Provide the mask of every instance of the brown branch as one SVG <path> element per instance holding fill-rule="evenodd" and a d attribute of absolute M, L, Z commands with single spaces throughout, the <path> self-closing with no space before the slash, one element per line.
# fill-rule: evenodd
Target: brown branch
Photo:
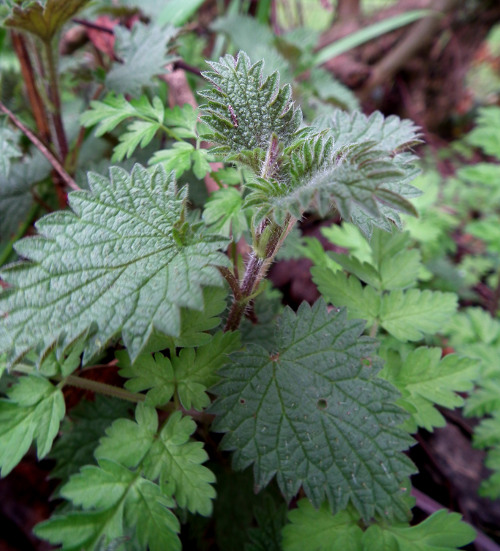
<path fill-rule="evenodd" d="M 0 111 L 7 115 L 13 124 L 24 133 L 37 149 L 41 152 L 64 182 L 65 182 L 67 186 L 74 190 L 79 190 L 81 189 L 71 177 L 56 157 L 34 132 L 25 125 L 0 101 Z"/>
<path fill-rule="evenodd" d="M 12 44 L 20 63 L 21 71 L 26 87 L 28 98 L 37 128 L 42 141 L 50 144 L 51 136 L 49 124 L 43 101 L 38 90 L 31 61 L 24 37 L 19 33 L 12 31 L 11 36 Z"/>
<path fill-rule="evenodd" d="M 424 18 L 415 24 L 404 36 L 403 40 L 398 44 L 373 67 L 370 77 L 364 86 L 364 93 L 365 95 L 379 85 L 391 79 L 397 71 L 407 64 L 407 62 L 423 49 L 427 47 L 432 43 L 440 29 L 442 22 L 443 16 L 458 8 L 462 0 L 442 0 L 438 2 L 432 1 L 429 6 L 435 13 Z"/>

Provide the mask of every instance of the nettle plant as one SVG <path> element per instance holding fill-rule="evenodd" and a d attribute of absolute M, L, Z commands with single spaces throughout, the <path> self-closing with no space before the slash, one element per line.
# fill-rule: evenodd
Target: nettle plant
<path fill-rule="evenodd" d="M 443 398 L 417 385 L 416 398 L 400 392 L 433 369 L 438 369 L 439 354 L 421 347 L 406 358 L 391 356 L 385 367 L 377 354 L 376 334 L 380 326 L 397 339 L 414 341 L 439 328 L 435 320 L 427 321 L 419 306 L 433 303 L 432 316 L 442 308 L 440 322 L 456 308 L 453 299 L 412 290 L 413 278 L 397 273 L 407 261 L 417 270 L 419 260 L 411 250 L 398 257 L 406 245 L 399 213 L 417 213 L 409 200 L 419 194 L 409 183 L 417 175 L 416 158 L 407 150 L 419 140 L 413 123 L 393 117 L 340 112 L 309 126 L 303 124 L 300 108 L 293 104 L 290 86 L 280 87 L 278 73 L 262 77 L 263 62 L 252 64 L 244 52 L 210 64 L 200 124 L 191 108 L 166 110 L 159 98 L 130 100 L 116 94 L 92 103 L 81 121 L 103 136 L 128 119 L 127 131 L 121 134 L 114 157 L 121 160 L 162 133 L 176 141 L 152 157 L 152 167 L 109 168 L 109 177 L 89 172 L 88 189 L 69 194 L 70 209 L 50 214 L 37 221 L 38 236 L 23 239 L 14 246 L 21 260 L 2 268 L 0 351 L 11 383 L 0 405 L 0 466 L 5 477 L 35 442 L 39 459 L 48 455 L 56 461 L 53 476 L 63 481 L 55 494 L 64 501 L 51 518 L 35 527 L 36 535 L 67 550 L 121 549 L 181 550 L 181 522 L 190 527 L 183 540 L 202 522 L 195 515 L 214 518 L 221 541 L 244 501 L 256 506 L 244 522 L 258 521 L 240 547 L 250 550 L 453 550 L 472 541 L 475 532 L 454 513 L 439 511 L 417 526 L 410 526 L 412 501 L 410 477 L 416 468 L 404 453 L 414 443 L 410 434 L 437 414 L 432 405 Z M 325 215 L 333 208 L 362 231 L 379 255 L 367 265 L 350 253 L 340 262 L 369 285 L 333 272 L 335 293 L 325 283 L 324 300 L 283 310 L 265 282 L 270 265 L 295 224 L 309 210 Z M 211 170 L 207 160 L 216 155 L 237 169 L 240 185 L 223 187 L 213 194 L 202 214 L 190 208 L 187 186 L 177 186 L 175 170 L 192 168 L 199 179 Z M 115 352 L 125 388 L 84 378 L 86 370 L 109 366 Z M 123 400 L 106 397 L 82 402 L 66 416 L 64 389 L 71 384 Z M 243 232 L 252 248 L 244 263 L 236 255 L 236 244 Z M 253 469 L 253 483 L 249 485 L 231 471 L 224 451 L 231 452 L 233 471 Z M 447 406 L 460 404 L 451 377 L 446 378 Z M 407 309 L 420 323 L 398 325 L 396 313 Z M 218 146 L 207 154 L 198 147 L 201 138 Z M 354 316 L 339 306 L 359 303 Z M 378 308 L 373 316 L 363 315 L 375 302 Z M 443 369 L 448 376 L 454 360 L 447 360 Z M 218 445 L 215 433 L 224 434 Z"/>

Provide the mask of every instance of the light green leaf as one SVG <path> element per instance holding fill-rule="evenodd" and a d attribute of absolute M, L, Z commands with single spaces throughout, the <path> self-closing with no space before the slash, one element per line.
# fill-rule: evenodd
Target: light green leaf
<path fill-rule="evenodd" d="M 368 326 L 370 326 L 378 319 L 380 308 L 381 298 L 372 287 L 368 286 L 362 287 L 360 281 L 354 276 L 347 277 L 343 272 L 334 272 L 324 267 L 316 266 L 311 269 L 313 280 L 322 296 L 330 303 L 337 307 L 346 307 L 350 318 L 358 318 L 366 320 Z"/>
<path fill-rule="evenodd" d="M 212 509 L 212 501 L 215 497 L 215 491 L 212 485 L 215 481 L 215 477 L 211 471 L 202 465 L 208 458 L 201 442 L 191 441 L 189 437 L 196 429 L 196 423 L 189 417 L 182 417 L 181 412 L 175 412 L 170 417 L 154 442 L 143 463 L 145 476 L 153 480 L 159 477 L 161 487 L 173 494 L 179 507 L 188 509 L 192 513 L 198 513 L 204 516 L 210 516 Z"/>
<path fill-rule="evenodd" d="M 405 418 L 394 404 L 397 396 L 392 386 L 376 376 L 379 362 L 373 357 L 375 341 L 361 335 L 365 324 L 359 321 L 347 321 L 345 312 L 328 313 L 324 301 L 319 301 L 312 307 L 302 304 L 297 313 L 287 309 L 280 320 L 276 336 L 276 349 L 271 353 L 258 345 L 248 345 L 244 353 L 233 355 L 231 363 L 218 372 L 224 378 L 212 390 L 219 397 L 211 409 L 216 416 L 213 430 L 226 433 L 222 442 L 223 449 L 234 450 L 233 464 L 238 470 L 253 464 L 257 490 L 266 486 L 274 475 L 282 492 L 289 501 L 301 488 L 317 507 L 327 498 L 334 512 L 344 509 L 350 502 L 367 519 L 379 514 L 391 518 L 405 518 L 408 512 L 400 486 L 413 469 L 411 463 L 400 451 L 410 445 L 411 440 L 398 426 Z"/>
<path fill-rule="evenodd" d="M 4 23 L 6 27 L 11 27 L 25 31 L 35 35 L 48 44 L 56 34 L 62 27 L 68 21 L 81 9 L 90 1 L 88 0 L 47 0 L 44 2 L 36 1 L 28 3 L 27 7 L 15 5 L 12 9 L 11 13 Z"/>
<path fill-rule="evenodd" d="M 427 333 L 435 333 L 444 328 L 457 309 L 457 296 L 452 293 L 435 292 L 427 290 L 411 289 L 405 292 L 401 291 L 394 291 L 382 297 L 380 312 L 381 325 L 396 338 L 404 342 L 409 341 L 418 341 Z"/>
<path fill-rule="evenodd" d="M 162 7 L 158 15 L 158 24 L 162 25 L 166 23 L 179 27 L 186 23 L 202 4 L 204 0 L 169 0 L 166 5 Z"/>
<path fill-rule="evenodd" d="M 107 436 L 102 441 L 95 454 L 99 460 L 108 459 L 118 462 L 126 467 L 135 467 L 139 465 L 145 477 L 152 481 L 159 481 L 163 492 L 174 497 L 179 507 L 208 516 L 212 510 L 212 499 L 216 496 L 212 484 L 216 481 L 213 473 L 202 465 L 208 458 L 202 443 L 190 440 L 190 435 L 196 430 L 196 425 L 190 417 L 183 417 L 179 411 L 172 414 L 157 434 L 158 420 L 155 409 L 140 403 L 136 410 L 136 422 L 122 419 L 117 420 L 106 432 Z"/>
<path fill-rule="evenodd" d="M 159 123 L 152 123 L 148 121 L 143 121 L 137 120 L 130 123 L 126 131 L 120 135 L 120 143 L 115 147 L 111 162 L 118 162 L 126 158 L 131 157 L 137 147 L 145 148 L 152 140 L 161 126 Z"/>
<path fill-rule="evenodd" d="M 19 462 L 26 453 L 34 440 L 37 444 L 37 456 L 41 459 L 47 455 L 58 432 L 60 423 L 65 413 L 65 404 L 62 392 L 43 377 L 35 376 L 21 377 L 17 383 L 8 392 L 8 400 L 0 400 L 0 459 L 1 475 L 6 476 Z"/>
<path fill-rule="evenodd" d="M 185 142 L 175 142 L 170 149 L 167 149 L 156 151 L 149 162 L 153 165 L 161 163 L 168 174 L 169 173 L 174 170 L 178 178 L 191 168 L 191 166 L 195 149 L 192 144 Z"/>
<path fill-rule="evenodd" d="M 248 225 L 243 207 L 243 202 L 240 191 L 234 188 L 223 188 L 218 190 L 210 196 L 205 206 L 203 217 L 208 226 L 214 231 L 226 236 L 231 236 L 236 243 L 241 237 L 242 233 L 248 229 Z"/>
<path fill-rule="evenodd" d="M 414 22 L 433 13 L 429 10 L 411 10 L 386 19 L 370 25 L 356 32 L 349 34 L 345 37 L 336 41 L 320 50 L 316 55 L 314 61 L 315 66 L 319 66 L 330 59 L 382 35 L 396 29 Z"/>
<path fill-rule="evenodd" d="M 446 422 L 444 418 L 434 405 L 445 407 L 451 409 L 462 406 L 464 402 L 463 398 L 457 393 L 471 390 L 478 371 L 478 362 L 469 358 L 461 358 L 453 354 L 448 355 L 441 359 L 442 350 L 438 348 L 431 348 L 421 347 L 409 353 L 404 360 L 397 357 L 389 357 L 380 375 L 396 387 L 402 393 L 402 399 L 400 403 L 403 407 L 410 403 L 409 413 L 412 417 L 412 422 L 405 425 L 410 432 L 416 432 L 417 427 L 422 427 L 429 431 L 436 427 L 445 426 Z"/>
<path fill-rule="evenodd" d="M 127 534 L 132 530 L 135 534 L 139 543 L 145 548 L 149 545 L 151 550 L 159 551 L 166 549 L 180 551 L 181 545 L 176 534 L 180 531 L 180 524 L 170 509 L 175 505 L 174 501 L 155 484 L 116 462 L 101 458 L 98 466 L 87 466 L 82 468 L 79 474 L 73 476 L 61 489 L 61 494 L 72 501 L 75 506 L 81 506 L 84 510 L 55 516 L 35 527 L 35 533 L 40 537 L 48 540 L 52 543 L 60 543 L 65 550 L 93 551 Z"/>
<path fill-rule="evenodd" d="M 338 550 L 349 551 L 361 551 L 361 541 L 363 533 L 359 525 L 359 515 L 349 510 L 341 511 L 333 516 L 327 503 L 323 504 L 319 509 L 315 509 L 307 499 L 301 499 L 298 503 L 298 508 L 289 512 L 288 516 L 290 523 L 283 528 L 283 551 L 334 551 Z"/>
<path fill-rule="evenodd" d="M 405 551 L 455 551 L 473 541 L 475 537 L 475 532 L 472 527 L 461 521 L 461 516 L 456 513 L 449 513 L 445 510 L 439 510 L 424 521 L 415 526 L 407 526 L 389 525 L 382 527 L 377 525 L 373 525 L 367 529 L 363 536 L 363 551 L 386 551 L 390 550 Z"/>
<path fill-rule="evenodd" d="M 44 217 L 37 225 L 42 237 L 25 239 L 16 244 L 19 254 L 31 260 L 5 269 L 2 275 L 12 288 L 0 293 L 0 314 L 17 313 L 3 318 L 0 328 L 0 352 L 7 352 L 9 363 L 14 363 L 32 348 L 42 352 L 57 343 L 62 351 L 89 328 L 97 327 L 98 331 L 89 339 L 83 362 L 88 362 L 106 347 L 107 343 L 121 334 L 132 359 L 137 357 L 155 331 L 177 337 L 181 330 L 180 307 L 203 311 L 202 286 L 221 286 L 221 278 L 216 265 L 227 265 L 228 259 L 216 250 L 225 245 L 219 238 L 202 235 L 200 224 L 184 224 L 185 191 L 178 193 L 172 176 L 167 176 L 161 166 L 150 172 L 136 164 L 131 175 L 116 167 L 110 170 L 110 180 L 95 174 L 89 176 L 90 192 L 75 192 L 70 195 L 70 203 L 75 213 L 61 212 Z"/>
<path fill-rule="evenodd" d="M 321 228 L 321 233 L 332 243 L 338 246 L 348 249 L 351 255 L 355 257 L 361 262 L 370 262 L 372 255 L 369 243 L 357 227 L 350 223 L 344 222 L 340 225 L 334 224 L 328 227 Z"/>
<path fill-rule="evenodd" d="M 114 31 L 116 40 L 115 45 L 115 50 L 122 63 L 115 62 L 106 76 L 106 87 L 118 93 L 136 96 L 140 95 L 142 87 L 151 85 L 153 77 L 165 71 L 165 65 L 172 61 L 173 57 L 167 55 L 167 47 L 169 43 L 176 35 L 178 31 L 172 26 L 161 27 L 153 25 L 146 25 L 138 22 L 129 30 L 121 26 L 115 26 Z"/>

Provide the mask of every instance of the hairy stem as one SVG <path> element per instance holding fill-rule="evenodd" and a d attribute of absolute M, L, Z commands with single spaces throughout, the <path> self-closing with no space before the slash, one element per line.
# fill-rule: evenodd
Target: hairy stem
<path fill-rule="evenodd" d="M 273 230 L 266 245 L 265 254 L 263 258 L 254 250 L 250 256 L 246 266 L 245 275 L 240 287 L 241 295 L 239 299 L 234 294 L 234 300 L 230 310 L 224 331 L 234 331 L 239 327 L 244 313 L 252 298 L 259 284 L 265 277 L 279 249 L 282 245 L 286 237 L 293 227 L 297 220 L 293 218 L 289 215 L 282 227 L 276 226 Z M 264 233 L 267 223 L 262 224 L 257 232 L 257 243 Z"/>

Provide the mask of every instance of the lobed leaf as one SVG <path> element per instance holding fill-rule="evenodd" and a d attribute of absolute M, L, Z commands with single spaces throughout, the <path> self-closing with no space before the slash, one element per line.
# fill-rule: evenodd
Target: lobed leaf
<path fill-rule="evenodd" d="M 121 26 L 115 26 L 114 31 L 116 39 L 115 50 L 121 62 L 115 62 L 106 76 L 106 87 L 120 94 L 129 94 L 135 97 L 139 95 L 143 87 L 151 84 L 153 77 L 164 72 L 167 64 L 173 61 L 174 57 L 167 55 L 167 47 L 172 39 L 177 35 L 178 31 L 172 26 L 161 27 L 153 25 L 146 25 L 138 22 L 129 30 Z"/>
<path fill-rule="evenodd" d="M 359 525 L 359 516 L 348 510 L 332 515 L 325 504 L 317 511 L 307 500 L 303 499 L 298 502 L 298 508 L 290 511 L 288 515 L 290 522 L 283 530 L 283 551 L 300 551 L 304 549 L 311 551 L 335 551 L 341 549 L 347 551 L 456 551 L 474 540 L 475 532 L 470 526 L 463 522 L 457 513 L 449 513 L 445 510 L 439 510 L 418 525 L 412 526 L 405 524 L 372 524 L 363 532 Z"/>
<path fill-rule="evenodd" d="M 223 379 L 212 390 L 218 397 L 211 411 L 216 414 L 213 430 L 226 433 L 222 441 L 223 449 L 234 450 L 233 465 L 240 470 L 253 463 L 257 489 L 264 488 L 275 474 L 279 487 L 289 501 L 301 487 L 317 507 L 327 498 L 333 511 L 342 510 L 351 502 L 365 519 L 377 514 L 392 518 L 406 518 L 407 512 L 400 485 L 412 471 L 412 464 L 400 451 L 410 445 L 411 439 L 397 426 L 405 419 L 401 411 L 394 403 L 398 396 L 392 386 L 376 376 L 379 362 L 373 357 L 375 344 L 371 338 L 360 337 L 364 324 L 358 320 L 348 321 L 344 312 L 328 313 L 321 299 L 312 308 L 303 304 L 295 315 L 289 308 L 282 317 L 276 333 L 276 349 L 271 353 L 257 345 L 248 345 L 245 352 L 232 357 L 232 362 L 219 372 Z"/>
<path fill-rule="evenodd" d="M 7 18 L 4 23 L 7 27 L 11 27 L 31 33 L 40 38 L 44 42 L 49 43 L 66 22 L 67 22 L 81 9 L 90 2 L 87 0 L 47 0 L 43 2 L 37 1 L 30 2 L 25 6 L 14 5 L 11 13 Z"/>
<path fill-rule="evenodd" d="M 65 407 L 64 398 L 61 390 L 42 377 L 36 376 L 21 377 L 15 385 L 8 390 L 8 399 L 0 399 L 0 458 L 1 476 L 6 476 L 19 462 L 27 452 L 33 441 L 37 442 L 37 455 L 39 459 L 45 457 L 52 447 L 52 443 L 58 432 L 60 423 L 65 413 Z"/>
<path fill-rule="evenodd" d="M 73 192 L 69 197 L 73 212 L 55 213 L 40 220 L 37 225 L 41 237 L 24 239 L 17 244 L 17 252 L 30 261 L 10 266 L 1 274 L 11 287 L 0 293 L 0 352 L 6 352 L 9 363 L 13 364 L 30 350 L 35 349 L 42 354 L 56 344 L 63 349 L 81 335 L 93 328 L 98 328 L 89 338 L 84 357 L 86 363 L 103 350 L 108 342 L 121 334 L 132 359 L 139 355 L 155 332 L 178 337 L 181 330 L 180 307 L 203 311 L 203 286 L 220 286 L 221 278 L 216 266 L 228 265 L 227 257 L 216 251 L 226 244 L 220 238 L 202 235 L 200 224 L 183 225 L 186 194 L 177 192 L 173 177 L 159 167 L 151 173 L 137 164 L 130 175 L 117 167 L 110 169 L 110 180 L 95 174 L 89 176 L 90 191 Z"/>
<path fill-rule="evenodd" d="M 463 398 L 456 393 L 471 390 L 478 371 L 478 366 L 475 360 L 468 358 L 461 358 L 453 354 L 448 355 L 441 359 L 442 349 L 438 348 L 419 347 L 408 354 L 404 359 L 389 357 L 380 375 L 396 387 L 402 394 L 400 405 L 404 407 L 410 405 L 409 412 L 412 418 L 411 423 L 406 422 L 406 426 L 410 432 L 416 432 L 418 426 L 430 431 L 435 427 L 444 427 L 447 421 L 433 405 L 437 405 L 450 409 L 462 406 L 464 402 Z"/>
<path fill-rule="evenodd" d="M 208 458 L 202 443 L 191 441 L 189 436 L 196 430 L 196 425 L 190 417 L 183 417 L 179 411 L 170 416 L 167 422 L 158 433 L 158 418 L 154 408 L 140 404 L 136 411 L 136 422 L 125 419 L 119 419 L 106 431 L 107 435 L 102 441 L 95 454 L 98 459 L 109 459 L 129 468 L 141 465 L 141 470 L 146 478 L 152 481 L 158 480 L 163 491 L 174 496 L 179 507 L 188 509 L 192 513 L 197 512 L 208 517 L 212 510 L 212 500 L 216 496 L 212 484 L 216 481 L 213 473 L 202 465 Z"/>

